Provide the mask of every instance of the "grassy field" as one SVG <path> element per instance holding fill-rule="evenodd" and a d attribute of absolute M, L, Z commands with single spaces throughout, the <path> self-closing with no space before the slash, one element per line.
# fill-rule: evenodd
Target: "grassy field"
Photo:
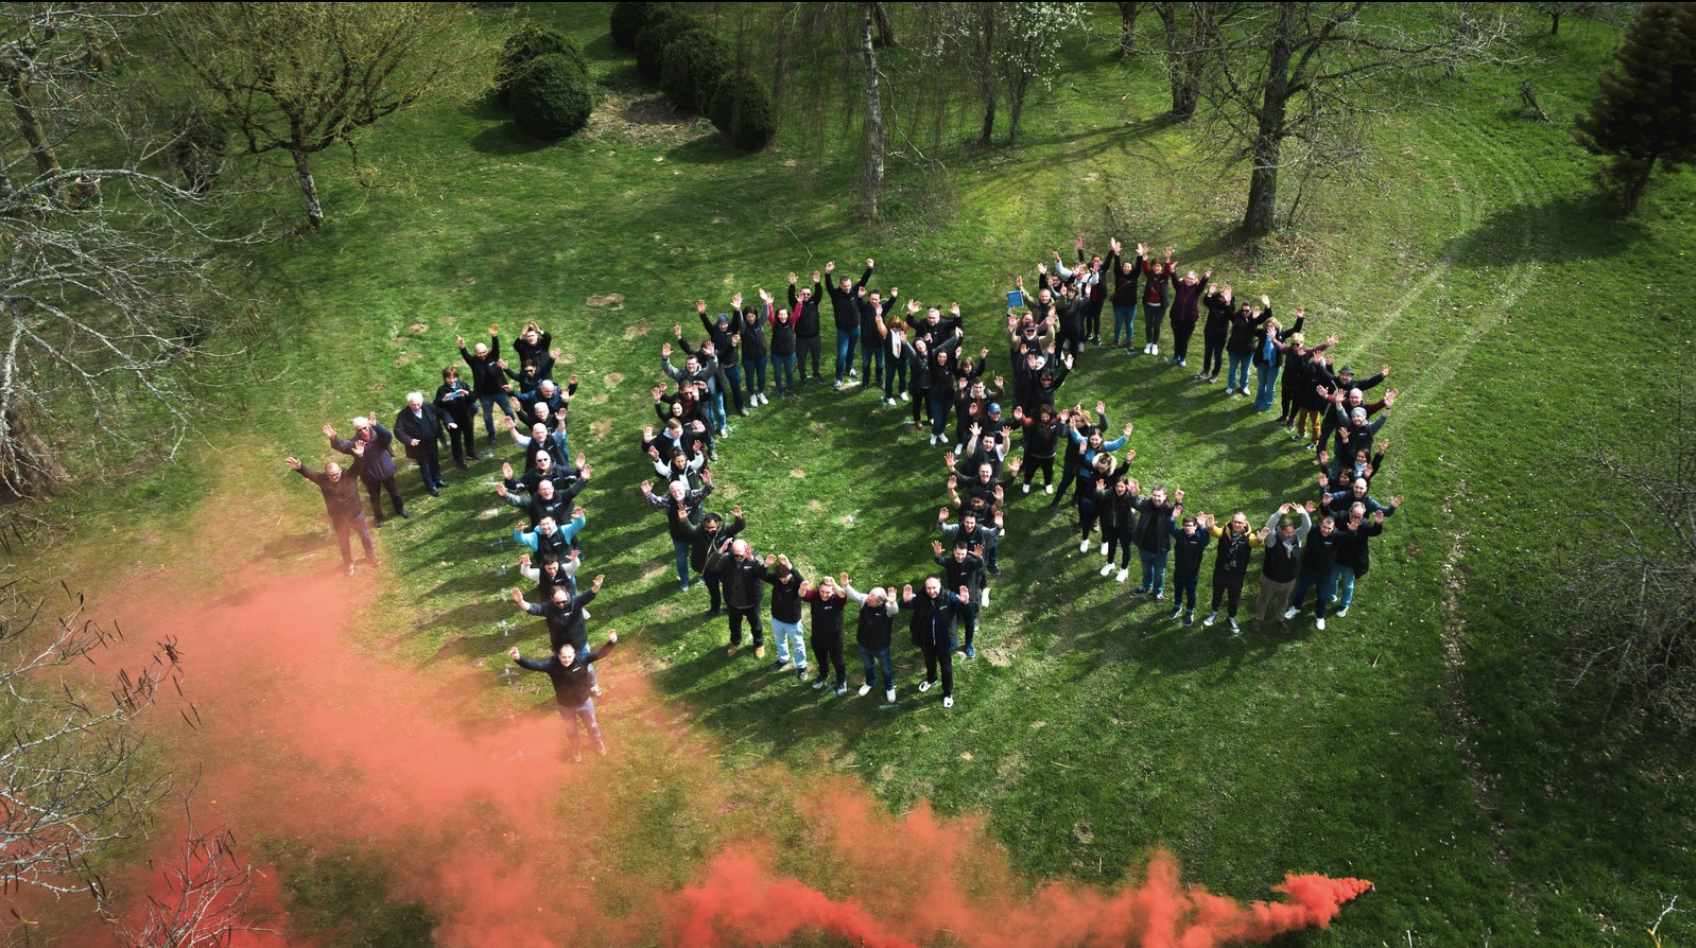
<path fill-rule="evenodd" d="M 571 443 L 595 462 L 584 548 L 609 582 L 595 624 L 617 626 L 688 735 L 721 758 L 719 780 L 757 789 L 790 772 L 848 775 L 897 812 L 928 799 L 943 814 L 978 814 L 1026 875 L 1112 883 L 1157 844 L 1172 848 L 1192 880 L 1237 897 L 1258 897 L 1287 870 L 1365 876 L 1379 887 L 1310 944 L 1640 944 L 1666 896 L 1691 894 L 1689 750 L 1562 684 L 1566 631 L 1528 610 L 1557 570 L 1566 524 L 1601 499 L 1574 493 L 1573 451 L 1641 423 L 1687 360 L 1696 187 L 1687 173 L 1652 191 L 1637 221 L 1616 220 L 1563 126 L 1522 119 L 1511 91 L 1533 73 L 1550 111 L 1565 117 L 1585 103 L 1617 37 L 1581 23 L 1554 37 L 1526 35 L 1524 65 L 1440 88 L 1440 105 L 1392 108 L 1374 123 L 1373 160 L 1359 179 L 1315 193 L 1308 219 L 1250 264 L 1222 239 L 1241 212 L 1242 181 L 1197 166 L 1186 130 L 1162 122 L 1165 82 L 1152 61 L 1117 62 L 1105 45 L 1068 49 L 1064 80 L 1029 117 L 1020 149 L 948 155 L 947 189 L 896 163 L 887 225 L 857 224 L 852 162 L 822 159 L 793 127 L 761 155 L 729 152 L 704 123 L 619 122 L 555 146 L 527 141 L 487 105 L 439 105 L 396 117 L 361 149 L 378 165 L 371 193 L 325 173 L 326 231 L 275 243 L 241 261 L 242 291 L 263 302 L 264 339 L 204 423 L 198 456 L 81 507 L 74 540 L 50 554 L 52 570 L 117 572 L 187 556 L 319 569 L 334 553 L 316 538 L 317 502 L 278 461 L 321 453 L 319 426 L 372 409 L 388 417 L 409 389 L 432 390 L 457 334 L 540 320 L 568 352 L 562 372 L 581 375 Z M 662 519 L 640 502 L 638 438 L 671 324 L 694 321 L 693 300 L 781 286 L 785 273 L 878 259 L 877 283 L 921 299 L 962 303 L 970 336 L 1002 364 L 995 314 L 1005 283 L 1078 234 L 1176 246 L 1180 262 L 1309 313 L 1309 337 L 1337 332 L 1344 361 L 1395 367 L 1386 494 L 1405 494 L 1348 618 L 1286 638 L 1180 627 L 1095 574 L 1100 559 L 1076 553 L 1071 517 L 1015 494 L 980 659 L 956 663 L 958 707 L 917 699 L 916 653 L 898 649 L 901 708 L 825 696 L 723 651 L 724 621 L 703 621 L 704 591 L 677 594 Z M 849 571 L 861 587 L 923 577 L 943 488 L 936 451 L 869 395 L 814 389 L 733 424 L 709 510 L 743 505 L 758 549 L 789 554 L 809 576 Z M 1162 365 L 1091 349 L 1063 393 L 1135 422 L 1136 477 L 1185 488 L 1192 510 L 1267 512 L 1312 492 L 1309 457 L 1245 405 Z M 487 461 L 382 541 L 391 569 L 370 618 L 373 645 L 432 671 L 485 660 L 494 683 L 513 559 Z M 686 880 L 742 820 L 676 833 L 664 827 L 700 788 L 696 771 L 661 765 L 608 778 L 649 787 L 604 856 L 614 866 Z M 311 918 L 345 918 L 383 882 L 358 858 L 313 862 L 277 840 L 278 864 L 330 883 L 290 885 Z M 606 38 L 604 4 L 528 9 L 576 37 L 618 108 L 651 94 Z M 210 540 L 191 530 L 205 496 L 249 493 L 284 517 Z M 423 943 L 415 914 L 377 922 L 398 943 Z M 817 846 L 790 818 L 766 827 L 804 855 Z M 615 741 L 638 727 L 611 704 L 602 715 Z M 829 871 L 800 856 L 789 869 L 827 883 Z M 491 709 L 515 699 L 490 687 Z"/>

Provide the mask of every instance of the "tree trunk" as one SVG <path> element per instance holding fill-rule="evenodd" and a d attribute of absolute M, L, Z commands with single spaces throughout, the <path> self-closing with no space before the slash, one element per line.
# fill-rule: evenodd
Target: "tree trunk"
<path fill-rule="evenodd" d="M 6 409 L 0 416 L 0 501 L 10 499 L 6 495 L 18 498 L 40 498 L 48 496 L 57 485 L 66 479 L 66 472 L 56 459 L 48 445 L 37 435 L 24 412 L 14 407 Z"/>
<path fill-rule="evenodd" d="M 1023 106 L 1028 89 L 1029 77 L 1022 75 L 1014 79 L 1008 91 L 1009 107 L 1008 115 L 1009 121 L 1009 131 L 1008 144 L 1009 148 L 1016 145 L 1017 134 L 1021 123 Z"/>
<path fill-rule="evenodd" d="M 1119 58 L 1127 58 L 1136 54 L 1135 26 L 1139 12 L 1139 3 L 1134 0 L 1121 0 L 1117 3 L 1122 16 Z"/>
<path fill-rule="evenodd" d="M 994 58 L 998 12 L 994 3 L 979 3 L 979 12 L 983 19 L 983 27 L 979 82 L 980 90 L 985 102 L 985 110 L 981 138 L 982 145 L 992 144 L 999 94 Z"/>
<path fill-rule="evenodd" d="M 293 158 L 299 186 L 301 190 L 309 227 L 313 229 L 321 228 L 324 222 L 324 217 L 314 179 L 310 169 L 309 154 L 302 150 L 292 150 L 291 154 Z"/>
<path fill-rule="evenodd" d="M 1626 217 L 1631 217 L 1636 213 L 1640 199 L 1652 176 L 1656 160 L 1652 159 L 1642 163 L 1640 172 L 1633 168 L 1634 173 L 1624 181 L 1622 213 Z"/>
<path fill-rule="evenodd" d="M 1558 10 L 1550 14 L 1551 18 L 1551 35 L 1558 35 L 1560 24 L 1561 14 Z"/>
<path fill-rule="evenodd" d="M 1181 33 L 1176 4 L 1169 1 L 1153 4 L 1162 21 L 1166 40 L 1166 64 L 1172 103 L 1169 115 L 1179 120 L 1189 119 L 1196 113 L 1199 103 L 1200 80 L 1207 53 L 1205 42 L 1210 32 L 1205 19 L 1211 15 L 1211 3 L 1193 3 L 1188 6 L 1192 21 L 1189 38 Z"/>
<path fill-rule="evenodd" d="M 874 13 L 877 3 L 862 2 L 861 54 L 866 71 L 867 125 L 870 138 L 870 152 L 863 179 L 863 212 L 866 220 L 876 220 L 879 212 L 879 199 L 884 176 L 884 134 L 874 37 Z"/>
<path fill-rule="evenodd" d="M 57 157 L 47 139 L 46 131 L 37 118 L 29 83 L 24 71 L 19 69 L 7 69 L 4 74 L 5 83 L 18 121 L 20 133 L 28 145 L 42 177 L 58 174 L 61 170 Z"/>
<path fill-rule="evenodd" d="M 109 71 L 111 67 L 111 55 L 98 34 L 92 29 L 85 29 L 83 35 L 88 66 L 93 70 L 99 72 Z"/>
<path fill-rule="evenodd" d="M 892 24 L 889 18 L 886 6 L 883 2 L 876 2 L 872 4 L 874 18 L 878 33 L 877 43 L 879 47 L 893 47 L 897 45 L 897 38 Z"/>
<path fill-rule="evenodd" d="M 1248 201 L 1242 228 L 1245 235 L 1256 236 L 1270 232 L 1275 226 L 1279 164 L 1288 98 L 1288 75 L 1292 58 L 1292 46 L 1296 25 L 1297 11 L 1295 2 L 1282 2 L 1277 5 L 1275 32 L 1268 54 L 1266 81 L 1251 154 L 1253 163 Z"/>

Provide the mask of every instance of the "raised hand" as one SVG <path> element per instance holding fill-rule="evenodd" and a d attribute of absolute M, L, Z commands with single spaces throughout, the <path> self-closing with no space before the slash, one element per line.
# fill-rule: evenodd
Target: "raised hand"
<path fill-rule="evenodd" d="M 812 275 L 812 279 L 814 283 L 820 282 L 820 275 L 819 271 L 815 270 Z"/>
<path fill-rule="evenodd" d="M 835 265 L 834 261 L 827 261 L 825 268 L 826 274 L 833 273 Z"/>
<path fill-rule="evenodd" d="M 284 463 L 292 469 L 297 471 L 301 469 L 303 463 L 293 457 L 286 458 Z"/>
<path fill-rule="evenodd" d="M 522 591 L 518 588 L 511 589 L 509 594 L 511 599 L 517 604 L 521 606 L 525 605 L 525 602 Z"/>
<path fill-rule="evenodd" d="M 948 521 L 950 514 L 949 508 L 945 506 L 939 509 L 938 523 L 945 523 Z"/>
<path fill-rule="evenodd" d="M 494 337 L 499 335 L 499 327 L 495 324 L 491 324 L 488 331 L 490 336 Z"/>
<path fill-rule="evenodd" d="M 944 549 L 942 543 L 939 541 L 933 541 L 932 546 L 934 554 L 938 556 L 942 556 Z"/>
<path fill-rule="evenodd" d="M 738 505 L 733 507 L 731 511 L 734 518 L 743 518 L 743 509 Z"/>
<path fill-rule="evenodd" d="M 662 359 L 669 359 L 672 353 L 672 349 L 671 344 L 667 343 L 662 346 Z"/>
<path fill-rule="evenodd" d="M 792 272 L 788 274 L 788 283 L 792 286 L 797 283 L 797 274 Z"/>
<path fill-rule="evenodd" d="M 508 496 L 508 490 L 504 483 L 496 485 L 496 491 L 498 496 L 504 499 Z"/>
<path fill-rule="evenodd" d="M 502 474 L 504 478 L 509 480 L 513 478 L 513 470 L 510 463 L 503 463 L 502 468 Z"/>
<path fill-rule="evenodd" d="M 696 309 L 699 314 L 705 315 L 707 309 L 707 305 L 704 299 L 701 299 L 696 301 Z M 681 334 L 681 325 L 674 327 L 679 334 Z"/>
<path fill-rule="evenodd" d="M 365 446 L 364 442 L 355 442 L 352 446 L 352 453 L 357 457 L 363 457 L 365 450 Z"/>
<path fill-rule="evenodd" d="M 511 648 L 506 652 L 510 660 L 517 661 L 521 656 L 521 650 L 515 646 Z"/>
<path fill-rule="evenodd" d="M 324 434 L 328 437 L 332 439 L 336 437 L 336 430 L 332 425 L 326 424 L 322 429 Z"/>
<path fill-rule="evenodd" d="M 644 495 L 651 495 L 652 491 L 651 481 L 645 480 L 639 485 Z"/>
<path fill-rule="evenodd" d="M 531 565 L 531 560 L 528 553 L 520 554 L 519 561 L 520 566 L 524 568 L 529 568 Z"/>
<path fill-rule="evenodd" d="M 458 347 L 462 349 L 466 346 L 466 342 L 465 338 L 461 335 L 456 336 L 456 342 Z"/>
<path fill-rule="evenodd" d="M 1133 433 L 1134 427 L 1133 423 L 1127 423 L 1124 427 L 1123 434 L 1128 437 Z"/>

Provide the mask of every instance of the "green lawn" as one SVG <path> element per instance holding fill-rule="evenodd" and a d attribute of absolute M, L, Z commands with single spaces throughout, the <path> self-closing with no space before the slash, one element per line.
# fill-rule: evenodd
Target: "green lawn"
<path fill-rule="evenodd" d="M 1600 500 L 1573 492 L 1573 450 L 1639 422 L 1687 360 L 1695 193 L 1689 173 L 1652 190 L 1637 221 L 1615 220 L 1563 126 L 1521 119 L 1511 91 L 1533 73 L 1550 111 L 1565 117 L 1585 103 L 1616 37 L 1584 24 L 1525 40 L 1526 64 L 1439 88 L 1440 106 L 1393 108 L 1374 122 L 1373 160 L 1359 179 L 1312 195 L 1309 217 L 1252 267 L 1222 240 L 1240 213 L 1243 182 L 1195 166 L 1186 130 L 1160 121 L 1166 86 L 1154 62 L 1118 63 L 1105 46 L 1068 49 L 1064 81 L 1029 114 L 1020 149 L 949 155 L 946 194 L 928 196 L 921 173 L 894 162 L 890 222 L 874 228 L 855 222 L 854 167 L 787 128 L 776 149 L 750 156 L 726 150 L 703 122 L 684 134 L 607 132 L 542 147 L 483 105 L 435 105 L 387 121 L 361 149 L 379 167 L 369 195 L 325 167 L 326 231 L 270 244 L 241 261 L 242 291 L 261 301 L 266 337 L 204 423 L 197 456 L 88 506 L 55 566 L 118 570 L 179 554 L 205 492 L 248 492 L 286 513 L 280 525 L 220 539 L 194 555 L 321 567 L 334 552 L 311 538 L 319 507 L 277 460 L 321 453 L 319 427 L 434 387 L 455 335 L 539 319 L 569 353 L 560 372 L 581 374 L 571 443 L 596 463 L 584 547 L 609 582 L 594 625 L 619 628 L 686 735 L 661 739 L 616 704 L 603 714 L 610 733 L 656 761 L 608 775 L 640 798 L 616 823 L 600 859 L 630 872 L 683 882 L 751 817 L 676 833 L 674 815 L 696 794 L 751 795 L 805 772 L 848 775 L 897 812 L 927 798 L 941 814 L 978 814 L 1027 877 L 1113 883 L 1158 844 L 1173 849 L 1191 880 L 1235 897 L 1258 898 L 1288 870 L 1370 877 L 1378 889 L 1304 944 L 1635 944 L 1668 895 L 1690 895 L 1688 750 L 1562 685 L 1565 630 L 1531 618 L 1572 519 Z M 1405 494 L 1349 617 L 1286 639 L 1180 627 L 1095 574 L 1099 558 L 1077 554 L 1071 520 L 1015 493 L 979 660 L 956 663 L 958 707 L 917 699 L 916 652 L 898 649 L 901 709 L 825 696 L 723 651 L 724 621 L 703 621 L 704 591 L 678 595 L 662 518 L 640 502 L 638 440 L 670 325 L 694 321 L 693 300 L 781 286 L 785 273 L 878 259 L 878 283 L 928 301 L 961 301 L 971 338 L 1004 366 L 995 318 L 1005 281 L 1083 232 L 1093 248 L 1110 236 L 1178 247 L 1179 260 L 1310 315 L 1309 337 L 1337 332 L 1345 362 L 1390 365 L 1402 397 L 1385 432 L 1395 442 L 1380 492 Z M 709 510 L 743 504 L 757 548 L 791 555 L 809 576 L 849 571 L 861 587 L 923 577 L 943 490 L 936 450 L 868 395 L 814 390 L 734 423 Z M 1135 421 L 1136 477 L 1185 488 L 1191 508 L 1264 516 L 1312 490 L 1309 457 L 1245 405 L 1150 361 L 1090 350 L 1063 393 Z M 371 621 L 386 648 L 432 669 L 488 658 L 493 681 L 516 549 L 505 540 L 487 462 L 383 541 L 393 567 Z M 605 37 L 605 4 L 534 7 L 582 43 L 597 78 L 627 100 L 646 91 Z M 352 856 L 331 884 L 290 888 L 320 915 L 381 888 L 381 876 Z M 784 865 L 829 889 L 828 852 L 781 803 L 768 829 L 797 854 Z M 705 741 L 722 762 L 716 775 L 663 763 L 665 740 Z M 420 931 L 416 916 L 399 913 L 395 931 Z"/>

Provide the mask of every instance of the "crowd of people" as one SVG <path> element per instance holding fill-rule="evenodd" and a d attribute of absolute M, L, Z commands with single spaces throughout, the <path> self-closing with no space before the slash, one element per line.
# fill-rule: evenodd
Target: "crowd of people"
<path fill-rule="evenodd" d="M 1391 368 L 1364 379 L 1334 360 L 1335 335 L 1310 344 L 1303 309 L 1281 323 L 1268 296 L 1242 296 L 1208 270 L 1180 272 L 1171 248 L 1157 259 L 1141 244 L 1132 260 L 1116 238 L 1090 256 L 1080 236 L 1073 265 L 1056 252 L 1034 269 L 1035 293 L 1015 276 L 1005 312 L 973 322 L 971 342 L 959 304 L 927 303 L 872 284 L 876 265 L 870 258 L 857 282 L 828 263 L 807 282 L 790 273 L 785 301 L 761 289 L 756 303 L 736 293 L 722 314 L 697 301 L 698 336 L 677 325 L 658 353 L 663 381 L 651 390 L 657 423 L 643 429 L 640 448 L 655 471 L 640 491 L 666 517 L 680 592 L 705 585 L 708 617 L 727 616 L 729 655 L 748 649 L 757 661 L 767 658 L 764 612 L 769 608 L 776 670 L 843 697 L 850 691 L 844 627 L 852 614 L 863 696 L 881 690 L 885 707 L 896 705 L 893 636 L 901 612 L 926 668 L 918 692 L 940 687 L 944 708 L 955 704 L 954 656 L 973 658 L 1014 496 L 1039 490 L 1075 513 L 1079 552 L 1103 557 L 1100 575 L 1126 584 L 1135 552 L 1139 581 L 1130 597 L 1164 606 L 1170 580 L 1170 621 L 1193 624 L 1208 547 L 1213 545 L 1210 602 L 1201 623 L 1240 634 L 1239 605 L 1256 548 L 1263 552 L 1252 627 L 1270 619 L 1280 633 L 1311 607 L 1317 628 L 1347 614 L 1369 565 L 1369 542 L 1402 504 L 1399 496 L 1382 503 L 1370 492 L 1390 442 L 1380 436 L 1398 393 L 1367 401 Z M 524 514 L 513 530 L 521 575 L 536 586 L 536 602 L 512 589 L 517 608 L 546 621 L 551 648 L 543 661 L 510 654 L 521 667 L 549 674 L 577 756 L 583 730 L 605 754 L 594 711 L 595 663 L 615 646 L 615 632 L 598 651 L 588 648 L 588 607 L 605 579 L 578 590 L 585 510 L 574 502 L 592 476 L 586 459 L 569 453 L 569 407 L 579 380 L 557 383 L 551 336 L 532 321 L 511 344 L 517 368 L 502 357 L 498 325 L 470 349 L 459 339 L 460 366 L 446 366 L 433 400 L 415 391 L 387 429 L 372 415 L 355 418 L 350 439 L 325 426 L 330 449 L 352 460 L 313 471 L 291 457 L 287 463 L 320 487 L 349 574 L 356 569 L 350 540 L 357 535 L 370 565 L 378 563 L 358 492 L 364 485 L 376 526 L 408 516 L 397 480 L 394 443 L 418 465 L 426 494 L 440 495 L 444 447 L 461 470 L 483 457 L 476 434 L 478 410 L 489 451 L 498 442 L 495 411 L 522 457 L 522 468 L 504 464 L 498 496 Z M 885 406 L 910 405 L 912 427 L 942 449 L 944 496 L 931 549 L 937 569 L 913 583 L 856 589 L 847 573 L 810 578 L 787 556 L 756 552 L 742 507 L 709 512 L 714 464 L 737 416 L 822 386 L 823 309 L 827 301 L 834 333 L 833 391 L 866 390 Z M 1219 516 L 1186 508 L 1184 490 L 1133 477 L 1132 423 L 1113 428 L 1104 401 L 1068 403 L 1059 393 L 1089 349 L 1159 359 L 1166 322 L 1172 337 L 1165 364 L 1184 368 L 1198 324 L 1204 340 L 1198 383 L 1214 384 L 1225 370 L 1225 397 L 1246 397 L 1314 455 L 1316 496 L 1280 504 L 1257 530 L 1245 510 Z M 1005 371 L 991 368 L 993 343 L 1006 345 Z M 1103 343 L 1103 309 L 1112 304 L 1112 341 Z"/>

